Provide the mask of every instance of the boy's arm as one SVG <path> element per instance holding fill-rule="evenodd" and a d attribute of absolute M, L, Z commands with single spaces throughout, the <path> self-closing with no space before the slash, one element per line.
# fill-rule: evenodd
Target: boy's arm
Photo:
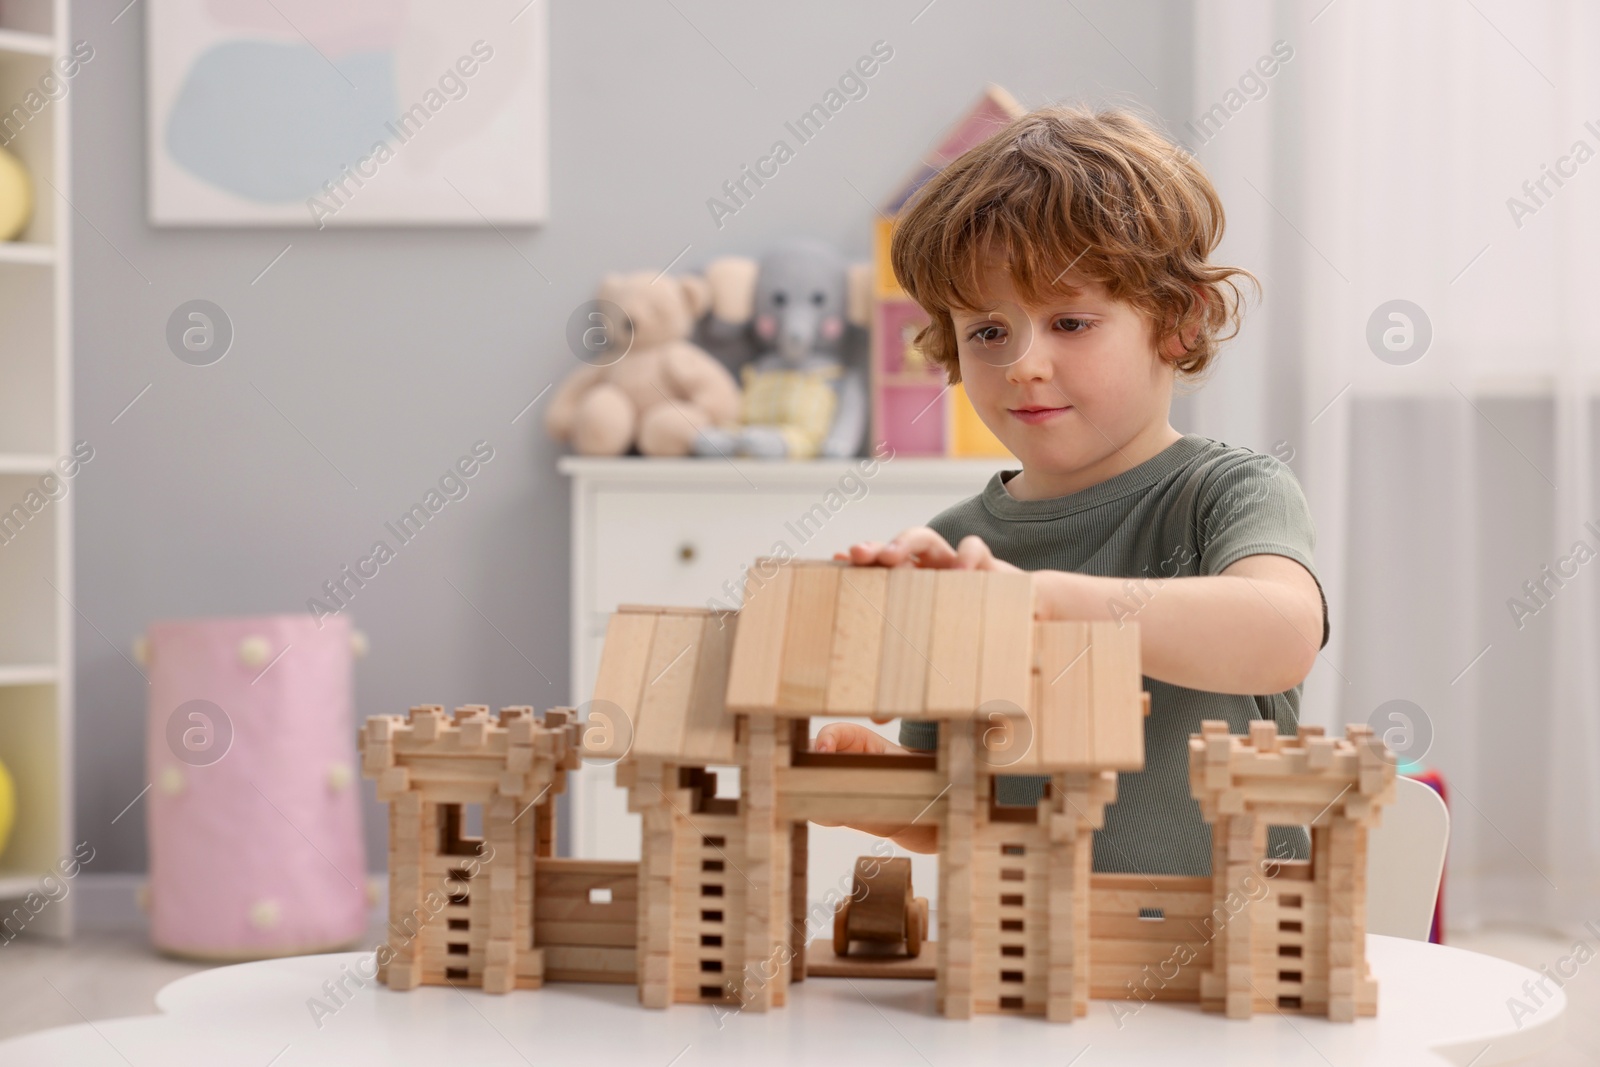
<path fill-rule="evenodd" d="M 1304 681 L 1314 663 L 1323 633 L 1321 596 L 1315 580 L 1301 564 L 1284 556 L 1257 554 L 1238 559 L 1219 575 L 1144 579 L 1108 578 L 1054 570 L 1033 571 L 1036 594 L 1035 616 L 1042 619 L 1136 620 L 1140 625 L 1143 674 L 1170 684 L 1212 692 L 1253 695 L 1282 692 Z M 856 564 L 1017 571 L 1016 567 L 995 557 L 980 537 L 967 536 L 956 549 L 930 527 L 914 527 L 888 543 L 864 542 L 839 555 Z"/>
<path fill-rule="evenodd" d="M 1301 564 L 1284 556 L 1261 554 L 1241 558 L 1218 575 L 1139 580 L 1098 577 L 1063 571 L 1034 571 L 1038 618 L 1137 621 L 1140 625 L 1143 674 L 1171 684 L 1211 692 L 1252 695 L 1283 692 L 1305 680 L 1315 662 L 1323 631 L 1321 597 L 1315 580 Z"/>
<path fill-rule="evenodd" d="M 910 754 L 910 750 L 891 743 L 879 734 L 857 723 L 841 722 L 826 724 L 812 742 L 812 752 L 827 752 L 883 754 Z M 938 852 L 937 826 L 930 824 L 893 824 L 870 821 L 838 821 L 814 820 L 820 825 L 846 825 L 858 830 L 887 838 L 910 851 L 921 853 Z"/>

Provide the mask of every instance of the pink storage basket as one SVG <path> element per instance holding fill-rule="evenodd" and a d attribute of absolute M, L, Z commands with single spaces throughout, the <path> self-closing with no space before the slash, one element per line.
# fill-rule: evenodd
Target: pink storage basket
<path fill-rule="evenodd" d="M 345 618 L 282 615 L 151 623 L 144 652 L 149 682 L 147 733 L 149 880 L 148 907 L 153 944 L 164 952 L 203 959 L 236 960 L 330 950 L 355 944 L 366 930 L 367 897 L 352 705 L 352 632 Z"/>

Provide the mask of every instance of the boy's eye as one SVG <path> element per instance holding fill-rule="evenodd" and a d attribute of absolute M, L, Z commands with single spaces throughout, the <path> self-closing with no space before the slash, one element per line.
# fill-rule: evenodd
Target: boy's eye
<path fill-rule="evenodd" d="M 998 325 L 985 325 L 977 328 L 969 336 L 969 340 L 987 348 L 995 347 L 1003 343 L 1005 339 L 1005 328 Z"/>
<path fill-rule="evenodd" d="M 1058 327 L 1069 333 L 1085 332 L 1092 324 L 1087 320 L 1079 318 L 1064 317 L 1055 321 Z"/>

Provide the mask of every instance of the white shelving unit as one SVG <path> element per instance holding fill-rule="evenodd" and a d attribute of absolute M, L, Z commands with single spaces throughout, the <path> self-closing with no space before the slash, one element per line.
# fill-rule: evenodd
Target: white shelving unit
<path fill-rule="evenodd" d="M 72 853 L 72 624 L 71 509 L 76 487 L 32 512 L 23 503 L 71 452 L 70 223 L 69 109 L 72 91 L 46 103 L 19 130 L 3 121 L 38 88 L 56 58 L 70 51 L 66 0 L 6 0 L 0 7 L 0 140 L 33 177 L 35 208 L 29 227 L 14 241 L 0 243 L 0 756 L 17 785 L 17 814 L 10 841 L 0 855 L 0 920 L 14 916 L 17 900 L 38 889 L 42 877 Z M 65 937 L 72 927 L 71 894 L 29 917 L 26 931 Z"/>

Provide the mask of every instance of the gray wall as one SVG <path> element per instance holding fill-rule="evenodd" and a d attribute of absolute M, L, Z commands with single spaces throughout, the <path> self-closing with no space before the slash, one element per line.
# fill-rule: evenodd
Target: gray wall
<path fill-rule="evenodd" d="M 946 125 L 992 80 L 1030 106 L 1069 98 L 1148 104 L 1175 126 L 1190 115 L 1189 3 L 936 0 L 758 5 L 719 0 L 554 3 L 551 10 L 551 223 L 536 230 L 469 229 L 304 230 L 153 230 L 145 220 L 142 8 L 78 0 L 71 35 L 92 42 L 96 56 L 73 82 L 76 433 L 97 450 L 77 481 L 77 833 L 96 844 L 100 872 L 144 869 L 143 809 L 110 822 L 144 787 L 144 681 L 121 653 L 153 618 L 296 611 L 481 437 L 493 443 L 497 457 L 350 606 L 373 651 L 357 668 L 357 714 L 396 713 L 417 702 L 551 705 L 567 701 L 568 497 L 538 423 L 544 402 L 513 426 L 510 419 L 571 365 L 563 326 L 606 269 L 661 268 L 689 244 L 683 267 L 801 233 L 821 237 L 865 258 L 874 202 L 885 197 Z M 863 100 L 850 103 L 744 209 L 717 229 L 704 203 L 881 38 L 895 49 Z M 218 302 L 237 329 L 232 352 L 207 369 L 181 364 L 164 345 L 165 322 L 176 305 L 198 297 Z M 369 865 L 382 867 L 383 822 L 368 790 Z M 287 243 L 288 254 L 252 283 Z"/>

